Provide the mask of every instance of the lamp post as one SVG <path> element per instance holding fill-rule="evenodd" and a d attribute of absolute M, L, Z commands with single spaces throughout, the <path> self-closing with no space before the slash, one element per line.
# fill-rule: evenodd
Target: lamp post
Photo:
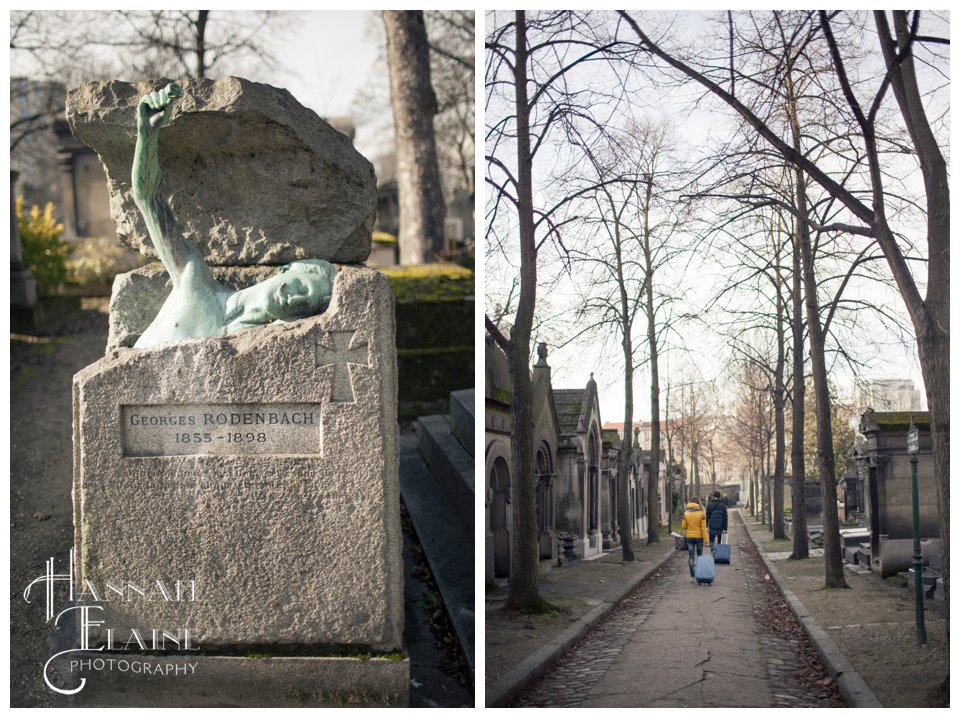
<path fill-rule="evenodd" d="M 916 636 L 918 645 L 926 645 L 926 634 L 924 620 L 922 558 L 920 542 L 919 519 L 918 470 L 919 431 L 914 424 L 914 417 L 911 413 L 910 422 L 910 428 L 907 435 L 907 450 L 910 455 L 912 487 L 913 565 L 915 588 Z"/>
<path fill-rule="evenodd" d="M 669 534 L 673 532 L 672 520 L 673 508 L 673 495 L 674 475 L 672 470 L 668 469 L 667 474 L 667 486 L 668 530 Z"/>

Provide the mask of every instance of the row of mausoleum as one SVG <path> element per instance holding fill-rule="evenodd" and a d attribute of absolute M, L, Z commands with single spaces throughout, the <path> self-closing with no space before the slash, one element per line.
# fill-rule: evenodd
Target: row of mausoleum
<path fill-rule="evenodd" d="M 602 428 L 596 382 L 591 375 L 583 389 L 553 389 L 546 345 L 540 343 L 532 373 L 535 458 L 532 477 L 536 483 L 537 537 L 542 572 L 573 559 L 589 560 L 620 546 L 625 531 L 631 531 L 635 541 L 647 535 L 647 485 L 650 468 L 650 451 L 639 446 L 639 434 L 634 432 L 634 454 L 628 474 L 629 526 L 619 525 L 617 481 L 623 440 L 618 430 Z M 511 444 L 512 422 L 511 415 L 512 385 L 506 357 L 488 335 L 485 348 L 485 538 L 487 579 L 500 580 L 511 576 L 511 542 L 514 538 L 513 493 L 517 484 L 512 461 Z M 662 523 L 666 523 L 665 463 L 661 452 L 659 490 Z"/>

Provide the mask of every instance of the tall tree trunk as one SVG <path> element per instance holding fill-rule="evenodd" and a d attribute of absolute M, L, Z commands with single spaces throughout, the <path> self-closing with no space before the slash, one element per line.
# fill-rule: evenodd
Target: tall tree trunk
<path fill-rule="evenodd" d="M 775 269 L 777 356 L 774 375 L 775 444 L 774 490 L 773 503 L 773 538 L 785 538 L 784 521 L 784 485 L 785 463 L 785 418 L 784 414 L 785 394 L 784 377 L 785 353 L 784 304 L 782 294 L 781 258 L 783 243 L 778 222 Z"/>
<path fill-rule="evenodd" d="M 516 61 L 514 82 L 516 90 L 518 185 L 518 224 L 521 254 L 520 287 L 517 312 L 510 338 L 509 366 L 513 384 L 512 411 L 513 430 L 511 440 L 513 471 L 514 530 L 511 537 L 511 567 L 510 588 L 505 606 L 507 610 L 532 611 L 539 607 L 540 599 L 537 591 L 538 555 L 534 475 L 532 391 L 530 377 L 530 343 L 536 295 L 537 258 L 532 190 L 532 166 L 527 89 L 527 43 L 524 11 L 516 12 Z"/>
<path fill-rule="evenodd" d="M 837 489 L 829 391 L 823 339 L 816 293 L 816 279 L 808 225 L 800 221 L 800 242 L 808 332 L 815 393 L 819 468 L 822 498 L 824 555 L 825 559 L 825 586 L 829 588 L 847 588 L 844 574 L 837 508 Z M 801 217 L 807 217 L 807 204 L 803 173 L 796 167 L 796 185 L 797 207 Z"/>
<path fill-rule="evenodd" d="M 625 376 L 624 432 L 621 447 L 621 460 L 618 469 L 617 487 L 618 507 L 618 521 L 620 525 L 620 531 L 622 558 L 623 562 L 631 562 L 635 560 L 632 544 L 633 520 L 632 515 L 633 511 L 629 501 L 629 480 L 633 459 L 632 435 L 633 425 L 632 419 L 633 413 L 633 386 L 632 371 L 628 370 Z M 625 356 L 631 350 L 629 337 L 625 341 L 624 352 Z"/>
<path fill-rule="evenodd" d="M 205 31 L 209 14 L 209 10 L 199 10 L 197 20 L 194 22 L 196 46 L 195 51 L 197 70 L 196 68 L 196 78 L 205 78 L 207 69 L 206 60 L 206 52 Z"/>
<path fill-rule="evenodd" d="M 632 464 L 633 398 L 633 368 L 632 325 L 628 299 L 623 273 L 622 250 L 619 215 L 615 215 L 615 256 L 621 307 L 621 330 L 624 361 L 624 426 L 621 453 L 621 460 L 618 472 L 617 496 L 618 502 L 617 513 L 620 527 L 622 558 L 623 562 L 631 562 L 636 559 L 632 548 L 633 510 L 630 505 L 628 480 Z"/>
<path fill-rule="evenodd" d="M 769 485 L 770 463 L 770 448 L 769 433 L 766 428 L 766 418 L 764 408 L 764 397 L 762 392 L 757 391 L 758 444 L 761 448 L 760 470 L 759 475 L 759 492 L 761 503 L 761 523 L 769 525 Z"/>
<path fill-rule="evenodd" d="M 673 449 L 673 441 L 676 429 L 670 418 L 670 383 L 668 382 L 666 394 L 664 415 L 665 419 L 663 435 L 666 440 L 667 448 L 667 460 L 668 472 L 674 468 L 675 460 Z M 669 362 L 668 360 L 666 372 L 669 376 Z"/>
<path fill-rule="evenodd" d="M 419 264 L 434 261 L 443 249 L 445 207 L 439 175 L 433 120 L 438 108 L 430 77 L 429 45 L 422 11 L 383 11 L 386 34 L 392 108 L 394 117 L 400 230 L 399 243 L 401 264 Z"/>
<path fill-rule="evenodd" d="M 931 425 L 934 467 L 938 494 L 938 512 L 943 568 L 947 624 L 946 629 L 949 637 L 949 534 L 949 385 L 950 377 L 949 354 L 949 336 L 947 331 L 933 329 L 919 338 L 918 345 Z"/>
<path fill-rule="evenodd" d="M 799 215 L 797 238 L 799 242 L 803 288 L 806 310 L 806 319 L 814 386 L 817 433 L 819 474 L 821 489 L 823 520 L 823 539 L 825 563 L 825 586 L 829 588 L 847 587 L 844 574 L 837 508 L 837 488 L 828 379 L 824 350 L 824 342 L 816 292 L 817 285 L 809 226 L 805 220 L 808 216 L 805 176 L 800 167 L 794 164 L 795 205 Z M 799 153 L 801 146 L 801 135 L 791 72 L 785 73 L 785 85 L 788 97 L 787 110 L 793 149 Z"/>
<path fill-rule="evenodd" d="M 701 493 L 701 487 L 699 467 L 699 441 L 693 442 L 692 464 L 694 483 L 694 488 L 695 496 L 702 501 L 703 497 Z"/>
<path fill-rule="evenodd" d="M 803 338 L 802 287 L 800 246 L 798 237 L 799 225 L 794 230 L 792 246 L 793 265 L 792 288 L 792 312 L 791 321 L 793 336 L 793 367 L 792 446 L 791 453 L 792 479 L 793 550 L 790 558 L 798 560 L 809 558 L 809 543 L 807 531 L 805 499 L 804 416 L 805 410 L 804 345 Z"/>
<path fill-rule="evenodd" d="M 768 529 L 772 531 L 772 514 L 771 479 L 772 475 L 771 452 L 770 431 L 767 429 L 765 438 L 766 468 L 763 479 L 763 483 L 765 515 L 765 519 Z"/>
<path fill-rule="evenodd" d="M 651 377 L 651 449 L 650 472 L 648 488 L 649 503 L 648 508 L 648 543 L 658 543 L 660 539 L 660 507 L 659 484 L 660 462 L 660 407 L 657 341 L 653 294 L 653 280 L 654 270 L 652 260 L 649 214 L 653 182 L 652 173 L 646 177 L 645 198 L 643 216 L 643 244 L 645 263 L 647 334 L 650 355 Z"/>

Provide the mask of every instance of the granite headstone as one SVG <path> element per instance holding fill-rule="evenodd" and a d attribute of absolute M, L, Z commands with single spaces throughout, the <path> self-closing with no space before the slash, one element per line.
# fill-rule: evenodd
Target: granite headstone
<path fill-rule="evenodd" d="M 77 602 L 97 605 L 96 622 L 80 626 L 81 643 L 101 657 L 156 650 L 201 656 L 196 668 L 207 680 L 172 677 L 117 684 L 117 676 L 98 675 L 85 690 L 86 705 L 236 705 L 235 699 L 210 686 L 240 685 L 255 705 L 405 705 L 408 696 L 409 664 L 403 657 L 403 590 L 398 469 L 397 374 L 393 296 L 385 275 L 356 263 L 369 254 L 374 179 L 366 161 L 284 91 L 232 78 L 186 83 L 185 105 L 174 112 L 163 153 L 173 154 L 171 203 L 213 267 L 217 279 L 237 288 L 262 280 L 273 263 L 306 256 L 340 262 L 329 307 L 319 316 L 245 330 L 231 335 L 170 342 L 145 350 L 129 349 L 169 290 L 162 270 L 144 269 L 118 278 L 111 301 L 111 339 L 105 357 L 74 378 L 74 511 Z M 115 219 L 132 246 L 143 247 L 123 177 L 124 154 L 131 151 L 132 110 L 146 86 L 101 82 L 72 92 L 71 126 L 100 152 L 110 177 Z M 292 166 L 309 165 L 289 203 L 320 206 L 331 234 L 310 223 L 292 228 L 277 198 L 258 214 L 251 209 L 264 194 L 283 193 Z M 236 200 L 202 211 L 211 188 L 198 188 L 193 211 L 178 196 L 203 182 L 188 170 L 193 161 L 216 186 L 231 180 Z M 246 141 L 257 128 L 268 134 L 263 153 L 248 157 Z M 249 206 L 232 221 L 233 208 Z"/>

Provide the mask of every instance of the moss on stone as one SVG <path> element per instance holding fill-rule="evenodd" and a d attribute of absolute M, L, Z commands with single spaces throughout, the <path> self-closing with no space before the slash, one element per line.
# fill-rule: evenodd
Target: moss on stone
<path fill-rule="evenodd" d="M 910 419 L 912 414 L 914 420 L 914 426 L 920 430 L 930 430 L 929 412 L 914 411 L 908 412 L 873 412 L 872 417 L 877 425 L 878 429 L 885 431 L 908 431 L 910 427 Z"/>
<path fill-rule="evenodd" d="M 388 276 L 393 293 L 398 302 L 438 302 L 457 301 L 474 297 L 475 291 L 475 274 L 469 269 L 452 263 L 436 263 L 436 264 L 390 267 L 379 270 Z"/>

